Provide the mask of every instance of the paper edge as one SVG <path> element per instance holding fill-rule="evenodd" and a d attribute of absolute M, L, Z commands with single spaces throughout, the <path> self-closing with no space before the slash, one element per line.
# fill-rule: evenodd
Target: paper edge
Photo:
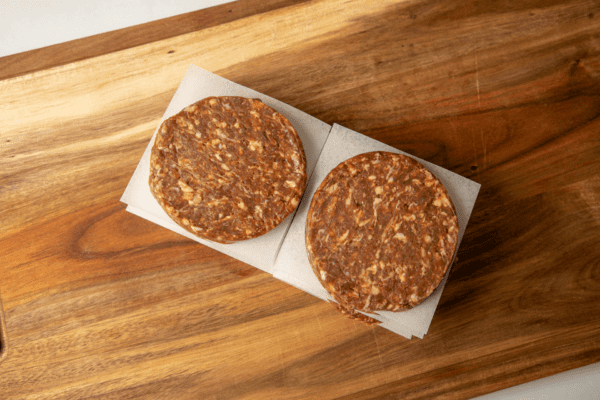
<path fill-rule="evenodd" d="M 386 316 L 385 311 L 381 314 L 362 313 L 379 321 L 381 326 L 395 333 L 405 336 L 392 329 L 390 325 L 405 327 L 412 335 L 422 339 L 429 331 L 430 326 L 442 296 L 452 268 L 454 265 L 462 239 L 466 231 L 478 198 L 481 188 L 481 184 L 459 174 L 444 167 L 422 159 L 411 154 L 401 150 L 337 123 L 333 123 L 332 127 L 325 142 L 313 171 L 307 182 L 310 182 L 321 157 L 322 153 L 331 137 L 331 133 L 338 127 L 357 135 L 361 135 L 369 139 L 388 147 L 392 147 L 401 154 L 408 156 L 422 164 L 430 171 L 432 166 L 442 169 L 456 180 L 464 182 L 464 186 L 469 186 L 469 191 L 473 196 L 473 202 L 472 207 L 464 213 L 465 223 L 460 236 L 457 241 L 456 249 L 449 267 L 439 285 L 430 296 L 423 301 L 435 301 L 434 309 L 431 318 L 424 331 L 412 329 L 401 323 L 397 322 Z M 309 290 L 302 288 L 304 285 L 298 283 L 298 279 L 284 271 L 276 270 L 277 262 L 276 258 L 273 270 L 274 277 L 288 283 L 287 279 L 295 282 L 289 284 L 324 301 L 327 301 Z M 287 231 L 286 236 L 282 242 L 281 247 L 285 243 L 287 236 Z M 437 298 L 433 295 L 439 291 Z M 328 292 L 325 296 L 330 299 Z M 300 203 L 296 211 L 300 208 Z M 288 232 L 292 225 L 290 224 Z"/>
<path fill-rule="evenodd" d="M 137 169 L 141 166 L 139 161 L 120 199 L 120 201 L 127 205 L 126 210 L 132 214 L 145 219 L 150 222 L 195 241 L 199 244 L 205 245 L 220 253 L 233 258 L 238 258 L 225 253 L 207 244 L 199 242 L 193 235 L 177 225 L 171 222 L 129 204 L 126 199 L 131 195 L 128 189 Z M 321 158 L 324 149 L 331 136 L 331 132 L 338 126 L 342 128 L 363 136 L 387 146 L 393 147 L 354 130 L 345 127 L 339 123 L 328 124 L 296 108 L 255 90 L 236 83 L 193 64 L 190 64 L 171 100 L 175 97 L 182 87 L 182 83 L 188 74 L 195 69 L 199 70 L 203 74 L 213 75 L 219 78 L 243 87 L 260 95 L 279 102 L 287 106 L 295 109 L 311 117 L 329 128 L 322 145 L 316 157 L 315 163 L 307 180 L 309 182 Z M 481 184 L 436 164 L 427 161 L 399 149 L 395 149 L 401 153 L 407 155 L 429 168 L 428 164 L 435 165 L 458 178 L 467 180 L 476 186 L 473 206 L 465 217 L 466 221 L 463 233 L 457 242 L 456 250 L 451 264 L 444 278 L 436 290 L 441 290 L 442 292 L 436 302 L 434 312 L 431 319 L 436 311 L 451 270 L 457 255 L 461 243 L 477 201 L 481 187 Z M 274 268 L 290 229 L 296 218 L 299 206 L 297 206 L 293 213 L 275 253 L 274 258 L 268 271 L 262 268 L 252 265 L 254 267 L 270 274 L 274 277 L 322 300 L 320 297 L 301 287 L 280 278 Z M 363 313 L 380 321 L 380 326 L 404 337 L 410 340 L 412 335 L 422 339 L 428 332 L 431 324 L 431 321 L 424 332 L 418 332 L 400 323 L 396 323 L 395 327 L 401 326 L 407 330 L 402 333 L 390 326 L 394 321 L 381 315 L 374 315 L 367 313 Z M 140 159 L 141 160 L 148 148 L 151 148 L 153 141 L 161 123 L 165 120 L 171 101 L 165 110 L 157 127 L 153 133 L 145 150 Z M 148 217 L 152 217 L 171 224 L 180 231 L 164 227 Z M 298 281 L 290 275 L 285 274 L 288 280 Z M 307 193 L 304 191 L 303 196 Z"/>
<path fill-rule="evenodd" d="M 207 76 L 211 79 L 224 81 L 222 86 L 230 85 L 242 88 L 247 91 L 251 98 L 257 98 L 268 106 L 281 111 L 285 114 L 290 114 L 284 109 L 293 110 L 293 115 L 288 117 L 298 122 L 296 113 L 306 118 L 304 126 L 314 125 L 315 132 L 323 133 L 323 137 L 315 136 L 323 141 L 315 156 L 314 163 L 309 173 L 312 175 L 331 132 L 333 126 L 305 112 L 282 101 L 253 89 L 240 84 L 191 63 L 187 69 L 169 102 L 131 176 L 119 200 L 128 206 L 144 215 L 133 212 L 131 213 L 162 227 L 184 236 L 200 244 L 208 247 L 223 254 L 236 259 L 272 275 L 276 261 L 289 230 L 297 212 L 298 207 L 277 226 L 273 230 L 278 228 L 282 224 L 287 224 L 272 257 L 268 261 L 269 266 L 264 268 L 233 255 L 224 252 L 219 243 L 213 243 L 198 237 L 188 232 L 165 215 L 159 215 L 142 209 L 132 204 L 134 195 L 133 179 L 144 167 L 141 162 L 145 157 L 146 153 L 151 150 L 157 133 L 163 121 L 182 110 L 172 110 L 171 105 L 173 101 L 184 88 L 186 79 L 193 79 L 199 76 Z M 305 130 L 306 136 L 310 137 L 309 130 Z M 155 221 L 159 220 L 168 227 Z M 303 148 L 308 145 L 303 143 Z M 154 202 L 159 205 L 153 197 Z"/>

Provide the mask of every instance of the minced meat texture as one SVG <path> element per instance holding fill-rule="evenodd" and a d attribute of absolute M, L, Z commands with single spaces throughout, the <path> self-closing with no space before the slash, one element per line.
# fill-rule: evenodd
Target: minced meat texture
<path fill-rule="evenodd" d="M 386 152 L 372 152 L 358 155 L 337 165 L 322 182 L 311 201 L 307 219 L 305 237 L 310 263 L 321 284 L 346 311 L 359 310 L 367 312 L 408 310 L 425 300 L 441 282 L 453 258 L 458 237 L 458 223 L 454 206 L 443 184 L 421 164 L 407 156 Z"/>
<path fill-rule="evenodd" d="M 293 212 L 300 200 L 306 185 L 306 160 L 301 140 L 291 123 L 282 115 L 258 100 L 240 97 L 209 97 L 189 106 L 176 115 L 164 121 L 160 127 L 151 153 L 149 185 L 153 195 L 169 216 L 181 226 L 199 237 L 221 243 L 229 243 L 261 236 L 274 228 Z"/>

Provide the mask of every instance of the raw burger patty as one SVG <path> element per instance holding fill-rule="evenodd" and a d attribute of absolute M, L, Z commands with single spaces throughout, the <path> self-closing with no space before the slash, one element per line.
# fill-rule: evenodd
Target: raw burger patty
<path fill-rule="evenodd" d="M 373 312 L 382 310 L 403 311 L 416 306 L 429 296 L 440 283 L 450 265 L 456 248 L 458 225 L 455 209 L 445 187 L 424 166 L 407 156 L 386 152 L 371 152 L 356 156 L 343 162 L 331 171 L 318 188 L 311 202 L 307 218 L 305 238 L 310 263 L 320 282 L 339 304 L 338 310 L 351 317 L 359 314 L 355 311 Z"/>
<path fill-rule="evenodd" d="M 189 106 L 176 115 L 164 121 L 160 127 L 151 153 L 149 185 L 153 195 L 169 216 L 183 228 L 202 238 L 221 243 L 230 243 L 253 238 L 263 235 L 277 226 L 296 208 L 306 185 L 306 159 L 301 141 L 295 129 L 285 117 L 258 100 L 240 97 L 209 97 Z"/>

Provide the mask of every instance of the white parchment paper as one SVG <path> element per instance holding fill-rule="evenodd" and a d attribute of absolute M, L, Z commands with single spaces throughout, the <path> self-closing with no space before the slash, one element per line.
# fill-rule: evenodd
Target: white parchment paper
<path fill-rule="evenodd" d="M 203 240 L 188 232 L 172 221 L 152 196 L 148 185 L 150 152 L 158 126 L 151 139 L 121 199 L 127 206 L 126 210 L 134 214 L 269 273 L 277 278 L 324 300 L 332 300 L 314 274 L 307 257 L 304 235 L 307 212 L 313 195 L 321 182 L 334 167 L 345 160 L 359 154 L 371 151 L 388 151 L 412 156 L 361 134 L 338 125 L 331 126 L 303 112 L 281 102 L 192 65 L 187 72 L 163 116 L 160 123 L 194 102 L 210 96 L 240 96 L 260 99 L 266 104 L 286 116 L 297 130 L 303 144 L 307 160 L 307 170 L 309 177 L 307 188 L 295 214 L 290 216 L 272 231 L 258 238 L 226 245 Z M 447 278 L 447 273 L 442 282 L 429 298 L 413 309 L 401 313 L 385 312 L 369 315 L 381 322 L 380 326 L 408 338 L 415 336 L 422 338 L 428 330 Z M 455 205 L 459 222 L 458 247 L 461 241 L 481 186 L 477 183 L 429 162 L 413 157 L 424 165 L 442 181 Z"/>
<path fill-rule="evenodd" d="M 293 218 L 293 214 L 273 230 L 260 237 L 232 244 L 220 244 L 201 239 L 188 232 L 171 220 L 151 194 L 148 184 L 150 153 L 159 124 L 152 137 L 131 179 L 120 200 L 128 205 L 127 210 L 139 216 L 235 258 L 264 271 L 271 273 L 279 249 Z M 191 64 L 162 118 L 160 123 L 193 103 L 209 96 L 240 96 L 260 99 L 264 103 L 282 114 L 289 120 L 297 131 L 303 144 L 307 162 L 307 172 L 310 176 L 328 136 L 331 126 L 299 110 L 277 100 L 235 83 Z"/>
<path fill-rule="evenodd" d="M 340 163 L 356 155 L 372 151 L 386 151 L 403 154 L 410 156 L 424 165 L 444 184 L 456 208 L 459 226 L 457 249 L 460 244 L 477 197 L 480 188 L 479 184 L 443 168 L 420 159 L 337 124 L 334 124 L 318 162 L 308 183 L 307 188 L 278 256 L 273 272 L 275 277 L 324 300 L 332 300 L 315 275 L 310 265 L 306 251 L 304 234 L 307 215 L 311 200 L 317 188 L 330 171 Z M 443 290 L 448 274 L 448 272 L 440 285 L 423 303 L 413 309 L 403 312 L 381 312 L 377 314 L 366 314 L 383 322 L 381 326 L 408 338 L 412 335 L 422 338 L 427 332 Z"/>

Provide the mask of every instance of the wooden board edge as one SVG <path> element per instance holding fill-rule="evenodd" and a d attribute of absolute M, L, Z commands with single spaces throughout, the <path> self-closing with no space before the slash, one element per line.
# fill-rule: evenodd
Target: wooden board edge
<path fill-rule="evenodd" d="M 40 48 L 0 57 L 0 63 L 3 67 L 0 71 L 0 81 L 75 62 L 130 48 L 227 23 L 248 17 L 303 3 L 310 0 L 272 0 L 268 1 L 260 0 L 240 0 L 236 1 L 123 28 L 68 41 Z"/>
<path fill-rule="evenodd" d="M 5 320 L 4 311 L 1 299 L 0 297 L 0 364 L 6 358 L 7 352 L 7 344 L 8 342 L 7 337 L 7 333 Z"/>

